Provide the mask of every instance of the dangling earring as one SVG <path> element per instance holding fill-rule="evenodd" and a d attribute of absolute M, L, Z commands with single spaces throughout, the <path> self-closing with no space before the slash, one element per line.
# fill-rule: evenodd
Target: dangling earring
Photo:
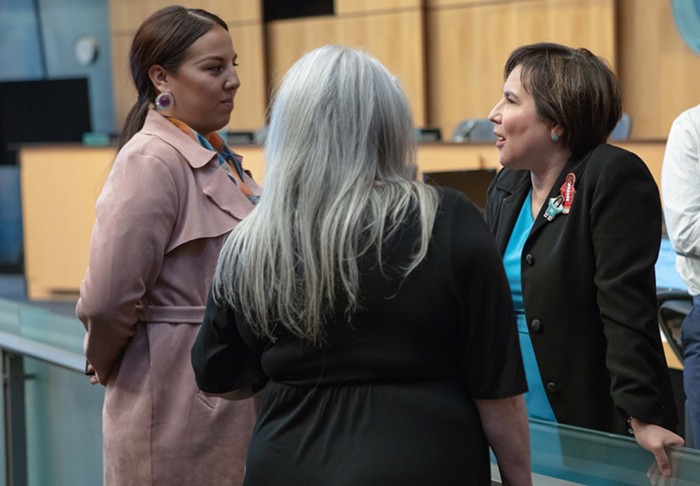
<path fill-rule="evenodd" d="M 171 93 L 167 92 L 163 92 L 158 95 L 155 99 L 154 103 L 157 109 L 161 111 L 165 110 L 172 107 L 175 103 L 174 97 Z"/>
<path fill-rule="evenodd" d="M 559 139 L 559 136 L 554 132 L 551 133 L 551 138 L 552 142 L 557 143 Z"/>

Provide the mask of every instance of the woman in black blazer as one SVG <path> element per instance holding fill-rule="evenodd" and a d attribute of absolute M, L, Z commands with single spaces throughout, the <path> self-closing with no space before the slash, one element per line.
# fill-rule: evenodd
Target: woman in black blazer
<path fill-rule="evenodd" d="M 500 162 L 504 167 L 490 187 L 485 215 L 502 253 L 519 319 L 521 346 L 528 376 L 528 412 L 534 417 L 616 433 L 632 432 L 640 445 L 654 454 L 662 474 L 671 474 L 665 445 L 683 445 L 683 439 L 671 431 L 677 426 L 677 418 L 656 318 L 656 294 L 654 265 L 658 255 L 661 233 L 661 210 L 657 185 L 643 161 L 632 153 L 605 143 L 621 114 L 621 90 L 618 80 L 604 62 L 585 49 L 574 49 L 557 44 L 541 43 L 516 48 L 506 63 L 503 95 L 488 117 L 495 125 Z"/>

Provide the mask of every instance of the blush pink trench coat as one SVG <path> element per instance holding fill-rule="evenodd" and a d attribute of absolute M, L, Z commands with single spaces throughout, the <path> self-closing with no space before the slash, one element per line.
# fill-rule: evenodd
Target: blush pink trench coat
<path fill-rule="evenodd" d="M 199 145 L 157 112 L 149 112 L 143 128 L 119 152 L 96 205 L 96 220 L 91 239 L 89 265 L 82 283 L 76 313 L 86 328 L 85 351 L 106 391 L 103 412 L 104 485 L 167 485 L 241 485 L 244 465 L 255 416 L 252 400 L 233 402 L 205 396 L 197 389 L 189 355 L 200 325 L 217 258 L 226 235 L 255 207 L 237 188 L 218 164 L 215 154 Z M 261 189 L 247 175 L 244 182 L 258 195 Z"/>

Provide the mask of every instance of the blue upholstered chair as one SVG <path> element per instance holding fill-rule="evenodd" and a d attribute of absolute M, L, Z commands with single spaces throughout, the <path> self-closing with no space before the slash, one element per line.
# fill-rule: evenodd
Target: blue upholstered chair
<path fill-rule="evenodd" d="M 609 140 L 613 141 L 616 140 L 626 140 L 629 138 L 631 130 L 631 119 L 630 114 L 624 113 L 621 118 L 616 125 L 609 137 Z"/>

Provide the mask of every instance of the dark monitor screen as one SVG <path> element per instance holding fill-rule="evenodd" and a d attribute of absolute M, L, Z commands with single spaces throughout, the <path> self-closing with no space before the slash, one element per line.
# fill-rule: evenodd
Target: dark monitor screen
<path fill-rule="evenodd" d="M 267 22 L 277 20 L 302 18 L 316 16 L 326 16 L 334 14 L 334 0 L 306 0 L 302 2 L 291 2 L 288 0 L 264 0 L 263 5 L 264 20 Z"/>
<path fill-rule="evenodd" d="M 0 82 L 0 141 L 5 149 L 15 144 L 42 142 L 82 142 L 82 133 L 91 131 L 91 123 L 88 84 L 87 78 L 73 78 L 8 82 Z"/>

